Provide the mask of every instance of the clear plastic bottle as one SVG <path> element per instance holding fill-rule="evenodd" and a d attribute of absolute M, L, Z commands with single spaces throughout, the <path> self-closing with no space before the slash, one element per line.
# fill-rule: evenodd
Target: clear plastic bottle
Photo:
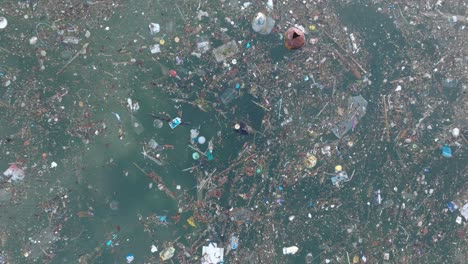
<path fill-rule="evenodd" d="M 275 24 L 275 20 L 269 16 L 267 16 L 260 12 L 255 15 L 255 16 L 252 21 L 252 28 L 254 31 L 259 33 L 263 35 L 268 35 L 272 30 Z"/>

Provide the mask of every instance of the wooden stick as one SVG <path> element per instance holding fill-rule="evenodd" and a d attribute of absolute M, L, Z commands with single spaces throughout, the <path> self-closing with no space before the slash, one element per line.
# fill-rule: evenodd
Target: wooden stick
<path fill-rule="evenodd" d="M 221 172 L 216 175 L 216 176 L 224 174 L 230 170 L 234 167 L 252 157 L 257 154 L 253 153 L 255 154 L 250 155 L 247 157 L 238 161 L 235 163 L 231 165 L 227 168 Z"/>
<path fill-rule="evenodd" d="M 271 111 L 268 109 L 262 105 L 252 100 L 251 99 L 252 102 L 266 111 Z"/>
<path fill-rule="evenodd" d="M 61 74 L 74 60 L 78 57 L 80 53 L 88 47 L 89 43 L 85 43 L 81 49 L 64 65 L 56 74 L 57 76 Z"/>
<path fill-rule="evenodd" d="M 0 47 L 0 50 L 2 50 L 10 54 L 12 53 L 8 50 L 2 47 Z"/>
<path fill-rule="evenodd" d="M 389 144 L 390 141 L 389 126 L 387 113 L 386 100 L 385 101 L 386 96 L 384 94 L 382 98 L 382 99 L 384 107 L 385 121 L 386 138 L 386 140 Z"/>
<path fill-rule="evenodd" d="M 139 165 L 134 162 L 133 163 L 140 171 L 146 175 L 147 175 L 149 174 L 145 172 Z"/>
<path fill-rule="evenodd" d="M 347 54 L 351 59 L 359 68 L 363 73 L 367 74 L 367 72 L 354 57 L 349 54 L 340 44 L 336 42 L 333 38 L 327 31 L 323 30 L 323 32 L 334 44 L 338 46 L 339 49 Z"/>
<path fill-rule="evenodd" d="M 326 103 L 326 104 L 315 117 L 316 118 L 322 113 L 327 106 L 328 106 L 329 102 Z"/>
<path fill-rule="evenodd" d="M 200 150 L 199 149 L 194 147 L 190 145 L 188 145 L 190 148 L 196 151 L 202 155 L 206 156 L 207 158 L 208 156 L 208 155 L 204 153 Z"/>
<path fill-rule="evenodd" d="M 341 53 L 336 50 L 337 49 L 332 48 L 332 50 L 337 56 L 342 63 L 345 64 L 345 65 L 357 79 L 361 79 L 362 77 L 361 75 L 350 63 Z"/>

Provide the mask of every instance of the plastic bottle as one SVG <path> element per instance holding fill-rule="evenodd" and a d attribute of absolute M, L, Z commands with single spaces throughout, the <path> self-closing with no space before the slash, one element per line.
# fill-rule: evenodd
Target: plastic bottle
<path fill-rule="evenodd" d="M 259 33 L 263 35 L 268 35 L 272 30 L 275 24 L 275 23 L 274 19 L 260 12 L 255 15 L 255 16 L 252 21 L 252 28 L 254 31 Z"/>

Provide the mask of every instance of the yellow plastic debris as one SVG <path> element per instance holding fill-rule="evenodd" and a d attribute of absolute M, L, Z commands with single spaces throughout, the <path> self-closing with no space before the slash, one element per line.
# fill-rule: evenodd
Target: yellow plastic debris
<path fill-rule="evenodd" d="M 163 39 L 162 39 L 159 41 L 160 45 L 164 45 L 165 44 L 165 40 Z"/>
<path fill-rule="evenodd" d="M 317 159 L 314 155 L 310 154 L 308 154 L 306 158 L 305 158 L 303 162 L 305 167 L 309 168 L 310 169 L 314 167 L 317 163 Z"/>
<path fill-rule="evenodd" d="M 353 264 L 359 263 L 359 258 L 356 254 L 353 258 Z"/>
<path fill-rule="evenodd" d="M 310 25 L 309 28 L 309 30 L 314 31 L 316 28 L 316 26 L 314 25 Z"/>
<path fill-rule="evenodd" d="M 336 167 L 335 165 L 335 171 L 338 172 L 342 171 L 342 166 L 341 165 L 337 165 Z"/>
<path fill-rule="evenodd" d="M 193 227 L 196 227 L 195 220 L 194 222 L 194 217 L 192 216 L 188 218 L 187 221 L 188 224 Z"/>

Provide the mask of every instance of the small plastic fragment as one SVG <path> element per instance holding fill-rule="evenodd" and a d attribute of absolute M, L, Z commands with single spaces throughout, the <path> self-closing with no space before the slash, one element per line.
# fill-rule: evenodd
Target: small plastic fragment
<path fill-rule="evenodd" d="M 129 263 L 133 262 L 134 258 L 135 257 L 131 254 L 129 254 L 126 256 L 126 260 L 128 264 Z"/>
<path fill-rule="evenodd" d="M 295 246 L 291 246 L 289 247 L 284 247 L 283 250 L 283 254 L 286 255 L 290 254 L 292 255 L 296 253 L 298 253 L 296 252 L 300 249 L 299 248 Z"/>
<path fill-rule="evenodd" d="M 451 158 L 452 156 L 452 149 L 449 147 L 451 146 L 445 145 L 442 148 L 442 156 L 446 158 Z"/>
<path fill-rule="evenodd" d="M 4 17 L 0 17 L 0 29 L 5 29 L 7 27 L 8 23 L 7 19 Z"/>
<path fill-rule="evenodd" d="M 175 249 L 174 247 L 171 247 L 167 248 L 160 253 L 160 259 L 164 261 L 169 259 L 173 257 L 174 255 Z"/>
<path fill-rule="evenodd" d="M 178 117 L 174 118 L 170 123 L 169 121 L 169 126 L 172 128 L 170 129 L 174 129 L 175 128 L 181 124 L 181 118 Z"/>
<path fill-rule="evenodd" d="M 150 34 L 153 35 L 160 32 L 160 25 L 156 23 L 150 23 L 149 26 Z"/>

